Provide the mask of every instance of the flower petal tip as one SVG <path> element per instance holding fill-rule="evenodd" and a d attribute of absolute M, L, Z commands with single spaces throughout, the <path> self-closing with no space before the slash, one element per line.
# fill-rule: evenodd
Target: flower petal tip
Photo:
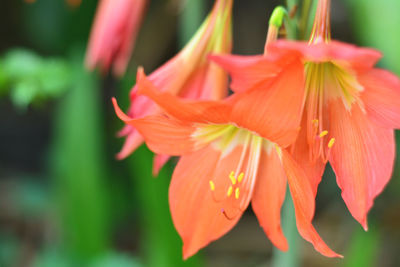
<path fill-rule="evenodd" d="M 145 76 L 144 70 L 143 66 L 139 66 L 137 70 L 137 78 L 138 80 L 142 78 L 144 76 Z"/>
<path fill-rule="evenodd" d="M 343 259 L 344 257 L 344 256 L 335 252 L 331 250 L 329 252 L 325 253 L 320 253 L 323 255 L 330 258 L 338 258 Z"/>
<path fill-rule="evenodd" d="M 124 76 L 126 70 L 126 66 L 122 66 L 114 65 L 113 72 L 114 77 L 121 78 Z"/>
<path fill-rule="evenodd" d="M 284 252 L 287 252 L 289 250 L 289 246 L 286 240 L 284 241 L 286 242 L 278 246 L 275 244 L 274 245 L 280 250 Z"/>
<path fill-rule="evenodd" d="M 184 260 L 186 260 L 193 256 L 196 252 L 197 254 L 197 250 L 194 251 L 193 248 L 187 247 L 184 243 L 182 250 L 183 261 Z"/>
<path fill-rule="evenodd" d="M 364 220 L 366 221 L 361 224 L 364 230 L 364 231 L 368 231 L 368 225 L 366 220 Z"/>
<path fill-rule="evenodd" d="M 162 167 L 163 166 L 159 166 L 154 163 L 153 162 L 152 174 L 153 178 L 157 178 Z"/>
<path fill-rule="evenodd" d="M 115 157 L 117 160 L 121 160 L 125 159 L 128 155 L 125 153 L 123 153 L 123 151 L 120 152 L 115 155 Z"/>
<path fill-rule="evenodd" d="M 149 93 L 152 92 L 154 85 L 148 80 L 143 68 L 144 67 L 139 67 L 137 71 L 136 84 L 138 89 L 137 92 L 138 95 L 144 95 L 148 96 Z"/>
<path fill-rule="evenodd" d="M 120 108 L 118 105 L 117 101 L 115 97 L 113 97 L 112 100 L 113 106 L 117 116 L 123 121 L 126 122 L 126 121 L 130 121 L 132 119 L 126 115 Z"/>
<path fill-rule="evenodd" d="M 360 218 L 356 218 L 355 216 L 356 219 L 360 224 L 364 230 L 364 231 L 368 231 L 368 227 L 367 216 L 365 215 Z"/>

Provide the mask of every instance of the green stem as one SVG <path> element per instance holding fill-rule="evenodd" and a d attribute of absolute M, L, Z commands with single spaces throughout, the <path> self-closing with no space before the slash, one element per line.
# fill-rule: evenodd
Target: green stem
<path fill-rule="evenodd" d="M 314 3 L 318 1 L 308 0 L 303 0 L 302 6 L 301 9 L 301 16 L 299 20 L 299 37 L 302 41 L 303 40 L 307 39 L 308 36 L 307 35 L 309 27 L 309 19 L 312 6 L 312 3 Z"/>
<path fill-rule="evenodd" d="M 289 246 L 288 252 L 283 252 L 274 247 L 273 253 L 272 264 L 273 267 L 295 267 L 300 266 L 299 240 L 299 236 L 297 232 L 295 213 L 294 206 L 290 194 L 289 189 L 283 206 L 282 219 L 282 226 L 283 230 L 288 242 Z"/>
<path fill-rule="evenodd" d="M 294 17 L 289 17 L 288 19 L 284 21 L 285 23 L 285 27 L 287 34 L 287 38 L 291 40 L 296 40 L 298 36 L 297 23 L 297 22 L 298 17 L 296 13 Z M 292 10 L 297 9 L 298 5 L 298 0 L 287 0 L 287 9 L 289 13 L 289 16 Z"/>

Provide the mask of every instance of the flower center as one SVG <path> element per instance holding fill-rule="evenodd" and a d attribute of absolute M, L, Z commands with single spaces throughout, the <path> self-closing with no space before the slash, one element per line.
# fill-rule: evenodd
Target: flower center
<path fill-rule="evenodd" d="M 330 150 L 334 144 L 335 138 L 329 136 L 328 126 L 325 121 L 324 117 L 328 116 L 326 108 L 327 104 L 331 101 L 341 100 L 346 108 L 350 110 L 353 104 L 357 104 L 364 108 L 358 94 L 364 89 L 358 82 L 355 76 L 350 73 L 342 67 L 333 62 L 323 62 L 319 63 L 311 62 L 305 62 L 306 92 L 307 96 L 305 105 L 306 113 L 307 140 L 310 147 L 310 157 L 312 161 L 316 160 L 321 155 L 325 161 L 328 159 Z"/>
<path fill-rule="evenodd" d="M 215 149 L 221 151 L 221 155 L 219 160 L 216 164 L 216 170 L 213 177 L 210 177 L 209 185 L 215 201 L 223 203 L 223 213 L 229 220 L 239 215 L 247 208 L 254 190 L 255 185 L 260 162 L 263 151 L 268 154 L 275 146 L 275 144 L 255 134 L 248 130 L 229 124 L 224 125 L 200 125 L 192 136 L 202 143 L 207 143 Z"/>

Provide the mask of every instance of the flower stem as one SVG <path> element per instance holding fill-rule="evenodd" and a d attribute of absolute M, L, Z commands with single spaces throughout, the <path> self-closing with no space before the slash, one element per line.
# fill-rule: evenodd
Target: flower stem
<path fill-rule="evenodd" d="M 330 29 L 330 11 L 331 1 L 329 0 L 319 0 L 318 2 L 316 14 L 315 13 L 314 23 L 312 31 L 310 38 L 309 43 L 326 42 L 329 42 L 331 38 Z"/>
<path fill-rule="evenodd" d="M 279 31 L 283 23 L 285 16 L 287 19 L 288 15 L 287 12 L 285 8 L 281 6 L 277 6 L 273 11 L 269 21 L 269 25 L 267 37 L 264 49 L 264 55 L 268 54 L 267 53 L 267 48 L 270 43 L 274 42 L 278 39 Z"/>
<path fill-rule="evenodd" d="M 285 25 L 287 39 L 296 40 L 297 38 L 298 33 L 297 26 L 297 18 L 298 16 L 294 13 L 295 14 L 290 14 L 294 12 L 293 11 L 297 10 L 298 4 L 298 0 L 287 0 L 286 3 L 288 4 L 286 4 L 289 15 L 288 19 L 284 21 Z"/>
<path fill-rule="evenodd" d="M 306 39 L 308 28 L 309 23 L 309 19 L 313 4 L 313 1 L 315 4 L 315 1 L 309 0 L 303 0 L 302 6 L 301 9 L 301 17 L 299 20 L 299 38 L 302 40 Z"/>
<path fill-rule="evenodd" d="M 300 262 L 299 255 L 300 257 L 298 241 L 299 241 L 299 236 L 297 232 L 295 213 L 294 206 L 289 192 L 286 196 L 285 201 L 283 205 L 282 218 L 282 227 L 288 242 L 289 246 L 288 252 L 283 252 L 274 247 L 273 253 L 272 266 L 275 267 L 295 267 L 300 266 Z"/>

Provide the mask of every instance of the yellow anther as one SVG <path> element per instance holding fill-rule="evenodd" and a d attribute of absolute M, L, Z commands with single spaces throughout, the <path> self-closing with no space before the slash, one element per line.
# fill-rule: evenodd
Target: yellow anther
<path fill-rule="evenodd" d="M 210 180 L 209 183 L 211 191 L 214 191 L 215 190 L 215 186 L 214 182 Z"/>
<path fill-rule="evenodd" d="M 236 188 L 235 191 L 235 198 L 238 199 L 240 194 L 239 188 Z"/>
<path fill-rule="evenodd" d="M 233 187 L 231 185 L 228 189 L 227 194 L 228 197 L 232 195 L 233 191 Z"/>
<path fill-rule="evenodd" d="M 243 171 L 242 173 L 240 173 L 237 179 L 239 183 L 243 180 L 244 176 L 244 175 Z"/>
<path fill-rule="evenodd" d="M 335 142 L 335 138 L 331 138 L 329 142 L 328 143 L 328 148 L 332 148 Z"/>
<path fill-rule="evenodd" d="M 234 171 L 232 171 L 229 176 L 230 179 L 232 183 L 232 185 L 235 185 L 236 183 L 236 179 L 234 175 Z"/>
<path fill-rule="evenodd" d="M 313 118 L 312 123 L 316 128 L 318 126 L 319 122 L 319 120 L 318 119 L 314 119 Z"/>
<path fill-rule="evenodd" d="M 329 133 L 327 132 L 329 131 L 325 130 L 323 131 L 319 134 L 320 139 L 321 138 L 325 136 Z"/>

